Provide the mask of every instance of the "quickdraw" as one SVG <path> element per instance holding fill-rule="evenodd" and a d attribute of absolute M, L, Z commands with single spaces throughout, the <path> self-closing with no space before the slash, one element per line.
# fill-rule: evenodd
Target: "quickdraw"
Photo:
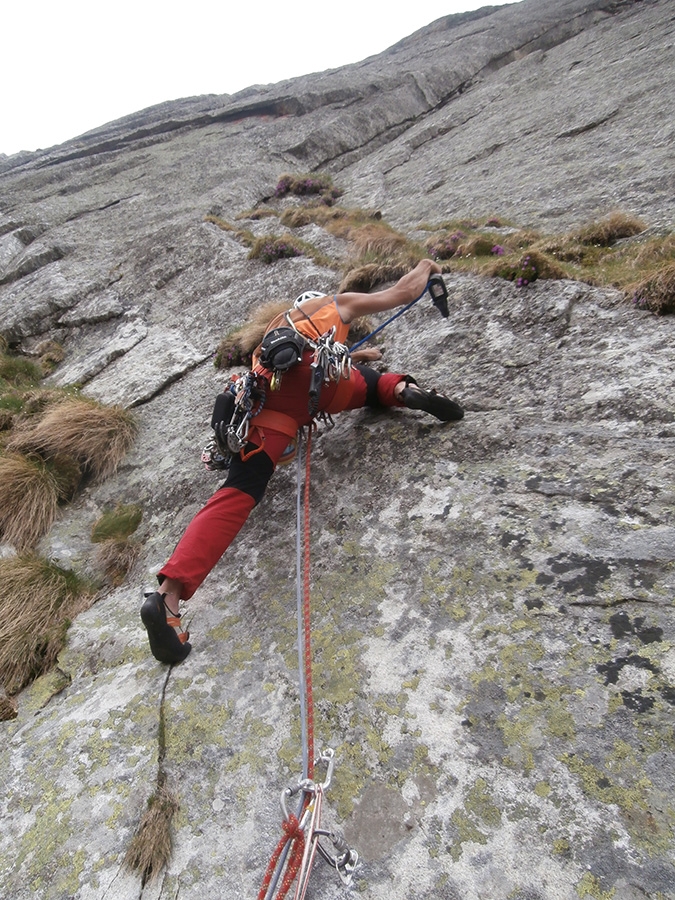
<path fill-rule="evenodd" d="M 337 382 L 340 378 L 349 379 L 351 371 L 351 358 L 349 348 L 334 339 L 336 329 L 334 325 L 330 331 L 321 336 L 315 343 L 314 363 L 323 369 L 325 381 Z"/>
<path fill-rule="evenodd" d="M 293 900 L 304 900 L 312 868 L 317 852 L 338 874 L 343 884 L 350 886 L 359 861 L 358 853 L 348 846 L 341 831 L 321 829 L 323 798 L 331 783 L 334 765 L 334 751 L 327 747 L 315 761 L 315 765 L 323 763 L 328 767 L 325 779 L 322 784 L 308 778 L 301 779 L 297 784 L 284 790 L 281 795 L 282 825 L 283 834 L 269 862 L 257 900 L 267 900 L 273 896 L 282 871 L 284 876 L 276 895 L 276 900 L 283 900 L 297 876 L 297 881 Z M 289 811 L 287 802 L 300 793 L 304 794 L 297 815 Z M 320 841 L 321 837 L 331 840 L 335 852 L 331 853 Z"/>
<path fill-rule="evenodd" d="M 334 339 L 336 329 L 334 325 L 331 330 L 327 332 L 316 341 L 311 342 L 314 349 L 314 357 L 310 369 L 310 381 L 308 413 L 313 417 L 317 415 L 322 386 L 331 382 L 336 382 L 343 378 L 348 380 L 351 373 L 351 357 L 349 348 Z"/>
<path fill-rule="evenodd" d="M 250 421 L 262 411 L 266 399 L 267 383 L 263 377 L 252 372 L 234 377 L 216 401 L 216 407 L 211 425 L 214 429 L 214 438 L 202 449 L 201 460 L 209 471 L 216 471 L 228 469 L 233 455 L 242 451 L 247 442 L 250 429 Z M 223 418 L 218 418 L 219 406 L 222 411 Z"/>
<path fill-rule="evenodd" d="M 248 372 L 237 380 L 230 389 L 235 394 L 235 404 L 233 416 L 227 427 L 226 434 L 227 447 L 233 454 L 241 451 L 247 442 L 251 420 L 262 410 L 266 397 L 266 387 L 264 379 L 252 372 Z"/>

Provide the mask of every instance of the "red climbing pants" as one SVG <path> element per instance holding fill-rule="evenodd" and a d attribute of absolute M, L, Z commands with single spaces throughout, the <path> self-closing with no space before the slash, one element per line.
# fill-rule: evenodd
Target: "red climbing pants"
<path fill-rule="evenodd" d="M 187 600 L 192 596 L 236 536 L 256 504 L 261 500 L 278 461 L 289 443 L 289 436 L 267 427 L 252 428 L 245 461 L 239 455 L 233 458 L 226 482 L 211 497 L 190 523 L 170 558 L 158 575 L 160 583 L 168 576 L 182 585 L 181 598 Z M 406 377 L 399 374 L 381 374 L 367 367 L 354 366 L 348 384 L 329 385 L 322 391 L 320 409 L 335 412 L 367 406 L 377 408 L 400 405 L 394 395 L 395 387 Z M 309 369 L 302 364 L 284 375 L 281 390 L 269 394 L 265 407 L 284 413 L 296 421 L 298 428 L 309 423 L 308 407 Z M 264 442 L 264 450 L 250 455 Z"/>

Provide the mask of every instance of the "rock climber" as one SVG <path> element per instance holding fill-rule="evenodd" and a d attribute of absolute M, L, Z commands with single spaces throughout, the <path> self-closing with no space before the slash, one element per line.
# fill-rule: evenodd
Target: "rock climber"
<path fill-rule="evenodd" d="M 146 595 L 140 612 L 154 657 L 163 663 L 177 663 L 190 653 L 189 633 L 180 627 L 179 600 L 189 600 L 239 532 L 253 508 L 260 502 L 276 466 L 301 427 L 309 424 L 316 413 L 332 413 L 365 407 L 404 407 L 424 411 L 445 422 L 462 419 L 464 410 L 455 402 L 435 392 L 421 389 L 413 378 L 405 374 L 381 373 L 365 365 L 343 365 L 333 382 L 323 379 L 311 411 L 308 398 L 316 378 L 312 361 L 317 359 L 315 348 L 321 336 L 333 335 L 327 346 L 346 350 L 345 343 L 351 323 L 357 318 L 395 309 L 409 303 L 422 294 L 432 274 L 441 272 L 433 260 L 424 259 L 393 286 L 375 294 L 349 292 L 332 296 L 311 295 L 271 322 L 265 334 L 273 335 L 278 327 L 285 325 L 311 343 L 298 357 L 298 363 L 284 372 L 277 390 L 268 389 L 273 375 L 261 361 L 261 347 L 253 355 L 253 371 L 265 379 L 265 397 L 263 410 L 250 420 L 251 427 L 240 453 L 233 454 L 226 480 L 191 521 L 167 563 L 158 574 L 159 590 Z"/>

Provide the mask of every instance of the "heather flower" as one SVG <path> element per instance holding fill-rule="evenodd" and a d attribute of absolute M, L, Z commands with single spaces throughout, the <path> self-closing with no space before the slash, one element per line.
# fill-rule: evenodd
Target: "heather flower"
<path fill-rule="evenodd" d="M 263 243 L 256 255 L 264 262 L 271 263 L 279 259 L 296 257 L 302 255 L 302 250 L 290 242 L 283 240 L 270 240 Z"/>
<path fill-rule="evenodd" d="M 491 253 L 494 255 L 500 256 L 504 255 L 505 251 L 504 247 L 500 245 L 494 245 L 491 250 Z"/>
<path fill-rule="evenodd" d="M 284 196 L 290 192 L 292 185 L 292 178 L 289 176 L 283 176 L 279 181 L 277 185 L 274 193 L 275 197 L 280 198 Z"/>
<path fill-rule="evenodd" d="M 530 255 L 526 255 L 521 261 L 519 265 L 520 274 L 516 280 L 516 287 L 524 287 L 536 280 L 538 276 L 538 272 L 536 266 L 531 260 Z"/>
<path fill-rule="evenodd" d="M 465 236 L 464 232 L 458 231 L 447 237 L 442 238 L 429 246 L 430 255 L 435 259 L 447 259 L 452 257 L 455 253 L 460 242 Z"/>
<path fill-rule="evenodd" d="M 273 195 L 279 199 L 289 194 L 293 194 L 297 196 L 304 196 L 323 193 L 328 199 L 335 199 L 342 194 L 340 190 L 332 186 L 331 176 L 321 174 L 317 176 L 305 175 L 297 176 L 283 175 L 278 182 Z"/>

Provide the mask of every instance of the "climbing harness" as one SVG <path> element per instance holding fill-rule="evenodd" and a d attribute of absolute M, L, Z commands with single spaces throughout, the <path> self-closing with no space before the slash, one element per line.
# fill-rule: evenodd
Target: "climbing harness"
<path fill-rule="evenodd" d="M 301 455 L 297 455 L 296 540 L 296 595 L 302 755 L 302 778 L 294 785 L 285 789 L 281 795 L 282 828 L 283 834 L 269 862 L 257 900 L 283 900 L 297 877 L 293 900 L 304 900 L 311 871 L 317 853 L 336 870 L 343 883 L 349 886 L 358 862 L 358 854 L 348 847 L 340 833 L 321 829 L 323 798 L 331 783 L 335 761 L 334 751 L 327 747 L 314 760 L 314 716 L 311 659 L 310 610 L 310 569 L 309 550 L 310 534 L 309 511 L 310 459 L 312 429 L 311 425 L 308 430 L 305 451 L 304 496 L 301 503 L 302 466 Z M 325 765 L 326 773 L 323 783 L 314 779 L 314 766 Z M 300 800 L 296 814 L 288 810 L 288 802 L 299 794 Z M 320 838 L 329 838 L 336 852 L 330 853 L 321 842 Z"/>
<path fill-rule="evenodd" d="M 350 352 L 354 352 L 358 348 L 364 344 L 381 331 L 389 324 L 406 312 L 420 300 L 428 291 L 434 304 L 444 318 L 449 317 L 448 303 L 447 305 L 448 293 L 443 279 L 440 274 L 433 274 L 429 279 L 426 286 L 419 296 L 403 307 L 394 314 L 382 324 L 351 347 Z"/>

